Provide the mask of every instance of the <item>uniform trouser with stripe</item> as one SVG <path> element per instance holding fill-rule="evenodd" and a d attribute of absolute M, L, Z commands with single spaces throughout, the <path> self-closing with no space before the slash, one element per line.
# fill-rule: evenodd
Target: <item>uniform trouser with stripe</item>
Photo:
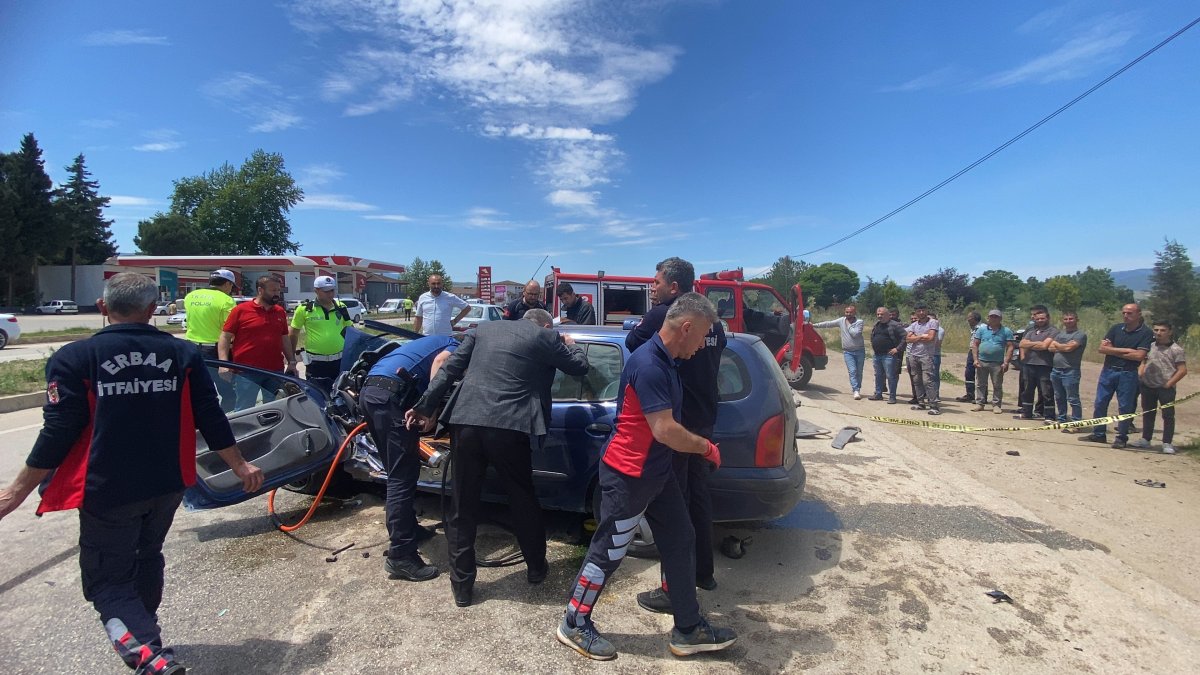
<path fill-rule="evenodd" d="M 676 627 L 690 629 L 701 621 L 695 587 L 695 536 L 687 508 L 672 470 L 656 476 L 630 477 L 601 462 L 599 472 L 601 500 L 598 524 L 566 609 L 566 619 L 571 626 L 581 626 L 590 620 L 591 612 L 607 582 L 620 565 L 633 538 L 637 524 L 644 514 L 652 528 L 669 589 L 669 594 Z"/>
<path fill-rule="evenodd" d="M 182 497 L 182 491 L 117 507 L 95 510 L 84 507 L 79 510 L 80 528 L 79 540 L 81 577 L 84 597 L 93 604 L 112 639 L 117 640 L 124 631 L 114 635 L 110 623 L 116 618 L 141 645 L 148 647 L 155 653 L 171 659 L 170 650 L 163 650 L 157 612 L 163 595 L 165 561 L 162 552 L 162 546 Z M 123 652 L 118 644 L 118 652 L 127 660 L 132 656 Z"/>

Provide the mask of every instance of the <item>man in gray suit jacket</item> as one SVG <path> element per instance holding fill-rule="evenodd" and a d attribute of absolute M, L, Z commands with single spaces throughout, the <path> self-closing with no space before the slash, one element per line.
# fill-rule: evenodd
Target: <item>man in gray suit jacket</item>
<path fill-rule="evenodd" d="M 532 448 L 539 447 L 550 426 L 551 386 L 557 369 L 574 376 L 587 374 L 588 365 L 583 349 L 568 335 L 555 332 L 548 311 L 532 308 L 518 321 L 485 322 L 467 333 L 462 343 L 438 373 L 421 399 L 405 416 L 410 425 L 431 429 L 436 410 L 454 382 L 462 380 L 441 418 L 450 424 L 452 448 L 452 504 L 446 527 L 454 600 L 459 607 L 470 605 L 476 573 L 475 540 L 481 494 L 488 465 L 495 467 L 508 492 L 514 530 L 527 565 L 528 582 L 541 584 L 547 572 L 545 531 L 541 509 L 534 493 L 531 462 Z"/>

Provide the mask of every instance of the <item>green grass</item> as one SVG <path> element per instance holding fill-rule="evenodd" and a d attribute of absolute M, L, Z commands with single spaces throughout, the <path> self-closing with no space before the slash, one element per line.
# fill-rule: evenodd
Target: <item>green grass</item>
<path fill-rule="evenodd" d="M 23 360 L 0 363 L 0 395 L 10 395 L 42 391 L 45 387 L 45 369 L 47 358 L 38 360 Z"/>
<path fill-rule="evenodd" d="M 943 369 L 940 373 L 940 381 L 944 383 L 955 384 L 965 384 L 965 381 L 961 379 L 951 372 Z"/>

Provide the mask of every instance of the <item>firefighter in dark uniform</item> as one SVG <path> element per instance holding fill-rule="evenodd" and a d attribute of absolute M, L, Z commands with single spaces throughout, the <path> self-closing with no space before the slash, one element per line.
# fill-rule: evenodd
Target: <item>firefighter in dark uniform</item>
<path fill-rule="evenodd" d="M 137 273 L 120 273 L 108 280 L 100 307 L 111 323 L 90 338 L 64 346 L 47 363 L 47 402 L 44 407 L 44 426 L 21 472 L 11 486 L 0 491 L 0 519 L 13 511 L 53 472 L 36 513 L 79 508 L 81 574 L 84 597 L 92 602 L 118 655 L 139 674 L 183 673 L 170 648 L 163 646 L 156 613 L 162 598 L 164 565 L 162 546 L 185 488 L 195 483 L 196 428 L 240 479 L 244 490 L 253 493 L 262 487 L 262 471 L 243 460 L 197 346 L 149 326 L 159 293 L 154 280 Z"/>
<path fill-rule="evenodd" d="M 418 524 L 413 504 L 420 470 L 420 460 L 418 452 L 419 432 L 406 427 L 405 414 L 425 391 L 439 366 L 458 346 L 456 339 L 449 336 L 428 336 L 404 344 L 381 358 L 369 371 L 359 398 L 364 409 L 369 431 L 383 460 L 387 474 L 385 512 L 390 544 L 384 569 L 390 577 L 416 581 L 431 580 L 439 574 L 437 568 L 426 563 L 417 551 L 418 544 L 432 536 L 432 532 Z"/>
<path fill-rule="evenodd" d="M 547 310 L 546 304 L 541 301 L 542 290 L 539 282 L 530 280 L 525 286 L 521 297 L 505 306 L 503 317 L 506 320 L 521 320 L 529 309 L 538 309 Z"/>
<path fill-rule="evenodd" d="M 678 370 L 683 389 L 682 425 L 689 431 L 711 441 L 717 413 L 718 394 L 717 377 L 721 358 L 727 343 L 722 324 L 717 320 L 708 332 L 703 348 L 691 358 L 681 363 Z M 676 454 L 673 458 L 677 481 L 684 496 L 696 535 L 696 586 L 709 590 L 715 589 L 712 537 L 712 507 L 708 483 L 709 465 L 696 455 Z M 626 338 L 626 347 L 632 352 L 648 341 L 660 330 L 670 306 L 683 293 L 690 291 L 694 282 L 694 269 L 691 263 L 673 256 L 657 264 L 653 289 L 656 303 Z M 638 594 L 637 599 L 640 606 L 651 611 L 668 613 L 672 610 L 664 574 L 659 588 Z"/>
<path fill-rule="evenodd" d="M 655 533 L 663 570 L 671 585 L 670 602 L 675 624 L 670 636 L 669 651 L 678 656 L 725 649 L 737 640 L 733 630 L 711 626 L 700 614 L 695 588 L 695 539 L 687 508 L 673 466 L 673 456 L 684 452 L 716 466 L 720 466 L 720 451 L 711 441 L 691 432 L 680 423 L 684 395 L 676 362 L 689 359 L 704 347 L 711 325 L 718 320 L 714 306 L 698 293 L 686 293 L 671 304 L 661 330 L 629 357 L 622 372 L 615 430 L 604 449 L 599 468 L 598 484 L 601 497 L 597 526 L 556 634 L 559 641 L 591 659 L 608 660 L 616 657 L 616 650 L 596 629 L 590 617 L 605 586 L 620 565 L 639 522 L 645 515 Z"/>

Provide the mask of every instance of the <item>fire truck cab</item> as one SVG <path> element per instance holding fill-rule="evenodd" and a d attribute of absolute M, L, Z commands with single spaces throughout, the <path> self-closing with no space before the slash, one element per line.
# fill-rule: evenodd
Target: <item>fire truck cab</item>
<path fill-rule="evenodd" d="M 811 325 L 803 320 L 803 297 L 800 285 L 793 286 L 790 300 L 786 300 L 771 286 L 745 281 L 740 269 L 702 274 L 695 281 L 695 291 L 705 295 L 715 306 L 726 330 L 754 334 L 761 338 L 781 366 L 785 376 L 793 388 L 800 389 L 806 387 L 814 369 L 824 369 L 828 362 L 824 341 Z M 604 325 L 622 326 L 626 320 L 640 318 L 652 305 L 650 293 L 653 278 L 608 276 L 601 272 L 594 274 L 566 274 L 553 267 L 544 284 L 547 302 L 553 316 L 561 313 L 556 290 L 560 283 L 569 282 L 576 293 L 594 306 L 598 322 Z M 800 353 L 800 359 L 792 358 L 794 353 Z"/>

